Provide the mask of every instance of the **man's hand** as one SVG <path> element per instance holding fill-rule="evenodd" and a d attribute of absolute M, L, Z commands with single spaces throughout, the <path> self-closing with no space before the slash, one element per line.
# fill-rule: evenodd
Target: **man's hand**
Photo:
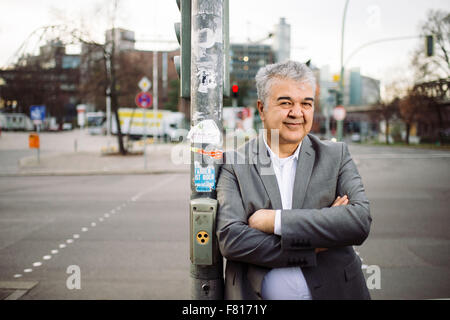
<path fill-rule="evenodd" d="M 253 214 L 249 217 L 248 224 L 251 228 L 257 229 L 264 232 L 269 234 L 273 234 L 274 232 L 275 216 L 275 210 L 267 209 L 262 209 L 258 210 Z"/>
<path fill-rule="evenodd" d="M 343 205 L 347 205 L 349 200 L 348 199 L 347 195 L 345 195 L 342 197 L 338 196 L 332 205 L 332 207 Z"/>
<path fill-rule="evenodd" d="M 275 214 L 276 210 L 266 209 L 260 209 L 250 216 L 248 222 L 249 227 L 262 231 L 269 234 L 274 234 Z M 332 207 L 344 205 L 348 205 L 348 198 L 346 194 L 342 197 L 338 196 L 332 205 Z M 327 248 L 315 248 L 316 253 L 327 250 Z"/>
<path fill-rule="evenodd" d="M 331 207 L 339 206 L 343 205 L 347 205 L 348 203 L 348 199 L 347 195 L 345 195 L 342 197 L 338 196 L 334 202 Z M 317 253 L 328 250 L 327 248 L 315 248 L 315 252 Z"/>

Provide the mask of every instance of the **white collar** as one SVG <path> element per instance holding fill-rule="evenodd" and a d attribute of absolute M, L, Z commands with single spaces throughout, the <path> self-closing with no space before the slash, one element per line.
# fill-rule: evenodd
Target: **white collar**
<path fill-rule="evenodd" d="M 295 152 L 290 156 L 286 158 L 279 158 L 278 155 L 275 154 L 268 145 L 266 141 L 265 135 L 263 133 L 263 140 L 268 151 L 269 151 L 270 155 L 271 158 L 277 161 L 290 159 L 294 159 L 298 160 L 300 148 L 302 143 L 302 141 L 301 140 Z"/>

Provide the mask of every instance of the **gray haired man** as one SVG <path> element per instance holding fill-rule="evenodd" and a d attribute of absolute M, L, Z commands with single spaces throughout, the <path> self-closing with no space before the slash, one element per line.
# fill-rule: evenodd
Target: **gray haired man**
<path fill-rule="evenodd" d="M 370 299 L 361 268 L 361 261 L 354 252 L 353 245 L 361 245 L 369 234 L 371 219 L 368 200 L 365 194 L 361 178 L 345 144 L 322 141 L 310 134 L 314 113 L 315 79 L 311 70 L 304 64 L 292 61 L 281 62 L 261 68 L 256 77 L 258 96 L 257 107 L 264 126 L 263 133 L 236 151 L 225 155 L 217 185 L 217 196 L 219 203 L 217 222 L 217 234 L 221 252 L 227 260 L 225 275 L 225 299 L 293 299 L 297 300 L 324 299 Z"/>

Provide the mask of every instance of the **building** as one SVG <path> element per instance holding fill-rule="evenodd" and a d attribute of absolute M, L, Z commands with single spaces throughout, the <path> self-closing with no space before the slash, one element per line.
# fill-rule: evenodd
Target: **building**
<path fill-rule="evenodd" d="M 380 81 L 366 76 L 361 75 L 359 68 L 355 68 L 347 71 L 344 92 L 344 105 L 354 106 L 371 105 L 378 103 L 381 99 L 380 94 Z"/>
<path fill-rule="evenodd" d="M 248 88 L 246 98 L 244 102 L 245 105 L 253 105 L 257 98 L 257 94 L 255 84 L 255 77 L 259 69 L 267 64 L 275 63 L 275 58 L 274 53 L 270 45 L 258 44 L 230 44 L 230 81 L 239 85 L 240 87 L 244 85 Z"/>
<path fill-rule="evenodd" d="M 56 117 L 58 122 L 71 121 L 76 117 L 76 106 L 79 102 L 80 64 L 80 56 L 76 55 L 66 54 L 65 47 L 60 40 L 56 39 L 40 47 L 39 54 L 34 56 L 28 56 L 22 57 L 14 67 L 0 70 L 0 76 L 3 80 L 0 89 L 0 97 L 2 101 L 0 105 L 3 112 L 15 112 L 29 114 L 29 109 L 31 105 L 46 105 L 47 117 Z"/>
<path fill-rule="evenodd" d="M 291 41 L 291 29 L 290 25 L 286 23 L 286 18 L 280 18 L 280 23 L 274 26 L 273 50 L 275 54 L 275 62 L 281 62 L 290 59 Z"/>

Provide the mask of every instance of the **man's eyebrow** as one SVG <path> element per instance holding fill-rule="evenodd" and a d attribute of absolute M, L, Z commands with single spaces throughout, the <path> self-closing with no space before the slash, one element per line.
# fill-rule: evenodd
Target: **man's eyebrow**
<path fill-rule="evenodd" d="M 304 101 L 309 101 L 307 100 L 314 102 L 314 98 L 310 97 L 306 97 L 305 99 L 304 97 Z"/>
<path fill-rule="evenodd" d="M 282 96 L 280 97 L 279 98 L 278 96 L 277 101 L 282 100 L 292 100 L 292 98 L 287 96 Z"/>

